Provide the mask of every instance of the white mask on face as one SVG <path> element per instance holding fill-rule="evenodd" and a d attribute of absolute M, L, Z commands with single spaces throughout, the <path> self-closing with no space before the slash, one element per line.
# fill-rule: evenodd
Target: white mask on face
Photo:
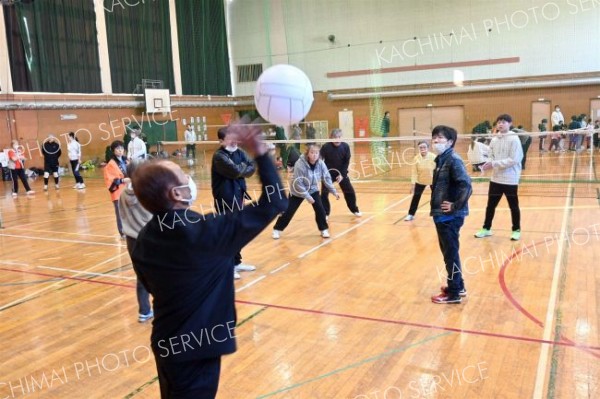
<path fill-rule="evenodd" d="M 433 148 L 437 154 L 441 154 L 448 148 L 448 144 L 446 143 L 434 143 L 433 146 Z"/>
<path fill-rule="evenodd" d="M 18 144 L 15 144 L 11 147 L 15 150 L 18 150 L 19 146 Z"/>
<path fill-rule="evenodd" d="M 187 187 L 189 188 L 191 197 L 189 199 L 185 199 L 179 200 L 182 202 L 188 204 L 190 207 L 197 198 L 197 187 L 195 183 L 191 177 L 189 177 L 188 183 L 187 185 L 177 186 L 173 188 L 180 188 Z"/>
<path fill-rule="evenodd" d="M 226 150 L 230 152 L 233 152 L 237 150 L 238 148 L 237 144 L 235 145 L 229 145 L 225 147 Z"/>

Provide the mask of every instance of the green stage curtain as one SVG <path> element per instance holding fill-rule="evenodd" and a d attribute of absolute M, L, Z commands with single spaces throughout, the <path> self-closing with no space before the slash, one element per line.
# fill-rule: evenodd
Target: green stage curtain
<path fill-rule="evenodd" d="M 104 0 L 104 4 L 113 93 L 131 93 L 138 92 L 142 79 L 161 80 L 171 93 L 175 93 L 172 57 L 169 5 L 169 0 L 140 1 Z"/>
<path fill-rule="evenodd" d="M 225 95 L 232 94 L 230 72 L 224 4 L 224 0 L 176 0 L 177 19 L 182 85 L 183 94 L 194 95 Z"/>
<path fill-rule="evenodd" d="M 94 5 L 92 0 L 24 0 L 10 6 L 4 6 L 6 31 L 14 91 L 93 93 L 101 92 L 101 87 Z"/>

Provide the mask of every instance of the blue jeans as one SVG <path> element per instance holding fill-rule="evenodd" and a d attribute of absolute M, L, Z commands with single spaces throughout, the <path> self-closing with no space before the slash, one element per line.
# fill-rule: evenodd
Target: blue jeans
<path fill-rule="evenodd" d="M 151 307 L 149 299 L 149 294 L 148 292 L 139 279 L 137 279 L 136 291 L 138 304 L 138 309 L 139 314 L 143 315 L 147 315 L 151 311 Z M 135 239 L 131 237 L 127 236 L 126 239 L 127 249 L 131 259 L 133 247 L 135 243 Z M 132 259 L 132 264 L 135 272 L 136 268 Z"/>
<path fill-rule="evenodd" d="M 448 292 L 449 297 L 453 298 L 459 296 L 459 292 L 464 289 L 464 281 L 462 275 L 462 268 L 459 255 L 459 232 L 464 222 L 464 217 L 455 217 L 447 221 L 439 222 L 435 222 L 436 229 L 438 236 L 439 245 L 444 258 L 445 265 L 448 276 L 447 278 Z"/>

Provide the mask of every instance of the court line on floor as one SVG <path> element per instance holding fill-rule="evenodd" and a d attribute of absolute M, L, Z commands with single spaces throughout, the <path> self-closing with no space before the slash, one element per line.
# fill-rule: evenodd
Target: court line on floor
<path fill-rule="evenodd" d="M 561 224 L 560 238 L 555 259 L 551 283 L 551 287 L 544 325 L 543 340 L 549 340 L 552 334 L 553 323 L 558 296 L 558 287 L 563 259 L 564 253 L 564 238 L 568 236 L 567 230 L 569 217 L 572 213 L 568 207 L 573 204 L 574 191 L 572 183 L 569 183 L 567 190 L 568 195 L 566 196 L 565 207 Z M 541 399 L 543 395 L 547 365 L 550 354 L 550 345 L 544 343 L 541 347 L 535 379 L 534 391 L 532 397 L 535 399 Z M 575 173 L 577 165 L 576 158 L 572 158 L 571 173 Z"/>
<path fill-rule="evenodd" d="M 274 274 L 286 268 L 293 262 L 297 260 L 302 259 L 321 248 L 330 244 L 335 240 L 362 226 L 376 217 L 381 213 L 385 213 L 390 209 L 401 204 L 408 199 L 413 197 L 410 195 L 388 206 L 382 210 L 354 225 L 328 239 L 299 255 L 294 259 L 268 272 L 270 274 L 263 274 L 255 280 L 237 289 L 235 293 L 240 292 L 249 287 L 262 280 L 269 275 Z"/>
<path fill-rule="evenodd" d="M 19 304 L 28 300 L 42 293 L 51 290 L 61 283 L 65 280 L 61 280 L 56 282 L 49 286 L 27 295 L 23 297 L 13 301 L 7 304 L 0 306 L 0 312 L 15 305 Z M 121 253 L 92 266 L 89 268 L 81 272 L 86 272 L 110 262 L 124 255 L 126 253 Z M 24 273 L 24 271 L 20 270 L 0 268 L 1 270 L 5 270 L 12 271 L 20 273 Z M 84 281 L 96 283 L 100 283 L 100 281 L 88 280 L 84 280 Z M 73 277 L 63 277 L 64 279 L 71 280 L 76 279 Z M 55 278 L 60 276 L 52 275 L 46 275 L 49 277 Z M 111 283 L 106 283 L 109 285 L 115 285 L 117 284 Z M 135 286 L 126 286 L 129 288 L 135 288 Z"/>
<path fill-rule="evenodd" d="M 25 228 L 15 226 L 13 227 L 6 227 L 5 230 L 24 230 L 30 232 L 40 233 L 61 234 L 76 235 L 94 237 L 111 238 L 115 238 L 117 234 L 109 235 L 105 235 L 86 233 L 71 232 L 59 231 L 37 230 L 33 230 Z"/>
<path fill-rule="evenodd" d="M 399 320 L 387 319 L 373 317 L 317 310 L 287 306 L 243 300 L 236 300 L 236 303 L 259 306 L 264 306 L 272 308 L 312 314 L 345 318 L 351 319 L 377 322 L 438 330 L 462 333 L 472 335 L 483 336 L 543 344 L 548 344 L 569 347 L 581 348 L 593 350 L 600 350 L 600 346 L 595 346 L 581 345 L 575 342 L 554 341 L 535 338 L 526 337 L 475 330 L 463 329 L 459 328 Z"/>
<path fill-rule="evenodd" d="M 130 280 L 136 281 L 138 279 L 135 277 L 119 276 L 111 274 L 105 273 L 86 272 L 82 272 L 79 270 L 68 269 L 48 266 L 34 266 L 37 268 L 53 270 L 66 272 L 78 274 L 82 274 L 94 276 L 98 276 L 117 279 Z"/>
<path fill-rule="evenodd" d="M 426 338 L 410 345 L 405 345 L 365 359 L 338 369 L 335 369 L 329 372 L 291 385 L 269 393 L 258 396 L 256 399 L 262 399 L 284 392 L 286 392 L 305 385 L 331 376 L 378 360 L 384 358 L 392 356 L 398 353 L 404 352 L 415 347 L 421 346 L 429 342 L 446 336 L 452 334 L 451 332 L 446 332 Z"/>
<path fill-rule="evenodd" d="M 20 235 L 8 234 L 0 233 L 0 236 L 27 239 L 47 241 L 58 242 L 75 243 L 79 244 L 98 245 L 105 246 L 122 247 L 126 246 L 122 244 L 113 244 L 109 243 L 95 242 L 79 240 L 60 239 L 54 238 L 46 238 L 30 236 Z"/>

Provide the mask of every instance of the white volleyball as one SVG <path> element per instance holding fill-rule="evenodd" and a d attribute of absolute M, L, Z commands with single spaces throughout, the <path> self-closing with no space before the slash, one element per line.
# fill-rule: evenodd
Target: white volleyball
<path fill-rule="evenodd" d="M 287 64 L 279 64 L 266 69 L 260 76 L 256 85 L 254 98 L 256 107 L 261 117 L 273 124 L 282 126 L 291 125 L 299 122 L 306 117 L 311 107 L 314 100 L 312 86 L 310 81 L 304 72 L 298 68 Z"/>

